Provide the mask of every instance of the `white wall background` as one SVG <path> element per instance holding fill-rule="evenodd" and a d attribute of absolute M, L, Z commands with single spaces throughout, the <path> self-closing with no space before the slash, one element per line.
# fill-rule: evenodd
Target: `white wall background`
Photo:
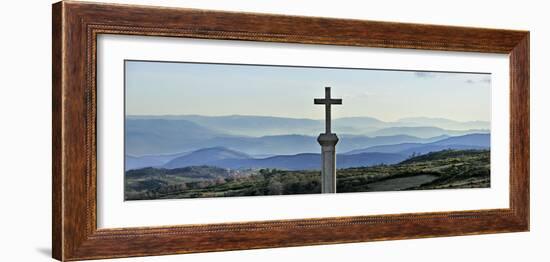
<path fill-rule="evenodd" d="M 103 1 L 110 2 L 132 3 L 243 11 L 409 22 L 531 30 L 531 36 L 531 214 L 531 233 L 522 233 L 349 244 L 227 252 L 127 259 L 123 261 L 282 261 L 296 259 L 307 261 L 397 261 L 401 260 L 416 261 L 548 261 L 550 256 L 545 248 L 550 241 L 550 192 L 547 188 L 550 184 L 550 169 L 544 164 L 548 157 L 546 150 L 550 145 L 547 135 L 550 131 L 546 112 L 550 112 L 550 103 L 548 71 L 550 67 L 550 28 L 544 24 L 550 22 L 544 1 L 474 1 L 466 0 L 449 2 L 441 1 L 407 0 L 363 1 L 268 0 L 262 1 L 241 0 L 221 1 L 210 0 L 196 1 L 171 0 L 157 1 L 133 0 Z M 1 173 L 0 192 L 1 210 L 0 221 L 1 261 L 49 261 L 51 253 L 51 97 L 51 1 L 5 1 L 0 10 L 0 30 L 2 38 L 0 48 L 0 165 Z"/>

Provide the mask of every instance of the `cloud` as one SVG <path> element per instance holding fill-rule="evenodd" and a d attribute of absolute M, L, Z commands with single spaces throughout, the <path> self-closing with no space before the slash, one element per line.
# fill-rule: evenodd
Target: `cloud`
<path fill-rule="evenodd" d="M 413 73 L 415 74 L 415 76 L 422 78 L 431 78 L 436 77 L 436 74 L 429 72 L 421 71 L 417 71 Z"/>
<path fill-rule="evenodd" d="M 466 73 L 462 73 L 440 72 L 416 71 L 413 74 L 417 77 L 425 79 L 431 79 L 436 78 L 448 80 L 454 80 L 463 81 L 468 84 L 477 84 L 475 83 L 490 84 L 491 82 L 491 74 L 482 74 L 484 75 L 474 74 L 474 75 Z"/>
<path fill-rule="evenodd" d="M 481 83 L 484 84 L 490 84 L 491 82 L 491 76 L 489 75 L 485 75 L 479 78 L 473 78 L 475 79 L 470 78 L 465 80 L 466 83 L 469 84 Z"/>
<path fill-rule="evenodd" d="M 486 76 L 481 79 L 481 82 L 486 83 L 491 83 L 491 76 L 489 75 Z"/>

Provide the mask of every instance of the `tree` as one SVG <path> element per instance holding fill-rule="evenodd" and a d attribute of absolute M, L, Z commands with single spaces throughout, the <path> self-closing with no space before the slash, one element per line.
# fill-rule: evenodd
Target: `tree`
<path fill-rule="evenodd" d="M 268 195 L 281 195 L 283 192 L 283 184 L 279 181 L 275 179 L 270 179 L 268 185 Z"/>

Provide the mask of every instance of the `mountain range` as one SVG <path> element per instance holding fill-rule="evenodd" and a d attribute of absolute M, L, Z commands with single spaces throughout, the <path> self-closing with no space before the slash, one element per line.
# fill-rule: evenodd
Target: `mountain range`
<path fill-rule="evenodd" d="M 224 168 L 238 169 L 245 168 L 275 168 L 289 170 L 311 170 L 320 168 L 320 153 L 303 153 L 288 155 L 280 155 L 259 158 L 236 150 L 218 146 L 219 147 L 206 148 L 187 153 L 171 155 L 172 159 L 167 157 L 154 159 L 150 156 L 146 156 L 141 163 L 137 160 L 141 157 L 126 156 L 126 170 L 152 166 L 172 169 L 185 167 L 206 165 Z M 369 166 L 380 164 L 392 164 L 400 162 L 414 155 L 422 154 L 449 149 L 490 149 L 490 134 L 470 134 L 461 136 L 443 138 L 436 141 L 423 143 L 404 143 L 380 145 L 354 150 L 337 155 L 337 168 L 343 168 Z"/>
<path fill-rule="evenodd" d="M 319 147 L 316 141 L 317 134 L 323 131 L 323 121 L 319 120 L 256 116 L 222 116 L 216 117 L 208 116 L 184 115 L 182 116 L 127 116 L 125 123 L 125 151 L 130 156 L 162 155 L 193 151 L 205 148 L 218 147 L 224 147 L 254 155 L 285 155 L 318 152 Z M 343 152 L 374 146 L 404 143 L 428 143 L 452 136 L 456 136 L 475 133 L 488 133 L 489 123 L 480 121 L 464 122 L 442 119 L 422 118 L 406 119 L 393 122 L 386 122 L 370 117 L 347 117 L 333 120 L 333 128 L 340 138 L 338 149 Z M 475 129 L 445 129 L 450 126 Z M 440 126 L 424 126 L 424 124 L 437 124 Z"/>
<path fill-rule="evenodd" d="M 398 153 L 408 155 L 426 154 L 426 153 L 439 151 L 447 149 L 461 150 L 468 149 L 486 149 L 490 148 L 490 134 L 470 134 L 462 136 L 452 137 L 429 143 L 403 143 L 388 145 L 375 146 L 362 149 L 353 150 L 346 153 L 348 155 L 372 152 L 389 153 Z"/>
<path fill-rule="evenodd" d="M 211 166 L 234 169 L 265 168 L 274 168 L 286 170 L 311 170 L 320 169 L 321 158 L 319 153 L 306 153 L 291 155 L 282 155 L 264 158 L 256 158 L 248 157 L 243 153 L 222 147 L 199 150 L 178 158 L 172 160 L 161 167 L 170 169 L 193 166 Z M 406 159 L 406 155 L 394 153 L 364 153 L 349 155 L 338 155 L 337 160 L 337 167 L 342 168 L 362 166 L 369 166 L 379 164 L 391 164 L 399 162 Z"/>
<path fill-rule="evenodd" d="M 309 135 L 321 132 L 324 128 L 324 120 L 298 118 L 259 116 L 231 115 L 223 116 L 179 115 L 141 116 L 137 115 L 127 116 L 127 120 L 183 120 L 190 121 L 208 129 L 229 135 L 244 136 L 268 136 L 294 134 L 305 135 Z M 334 131 L 339 134 L 366 135 L 381 129 L 393 127 L 437 127 L 443 130 L 458 131 L 465 132 L 469 130 L 490 130 L 490 123 L 487 121 L 466 121 L 464 122 L 441 118 L 429 118 L 425 117 L 405 118 L 390 122 L 384 121 L 371 117 L 346 117 L 333 119 L 332 124 Z"/>

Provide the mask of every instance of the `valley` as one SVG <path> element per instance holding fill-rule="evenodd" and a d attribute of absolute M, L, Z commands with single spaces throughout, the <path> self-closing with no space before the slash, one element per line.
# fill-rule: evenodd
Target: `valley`
<path fill-rule="evenodd" d="M 320 178 L 321 156 L 315 133 L 323 129 L 321 120 L 274 117 L 229 115 L 225 116 L 175 115 L 171 116 L 128 116 L 125 123 L 125 200 L 131 200 L 269 195 L 308 194 L 320 193 Z M 340 140 L 336 146 L 337 189 L 339 193 L 485 187 L 490 187 L 490 153 L 491 139 L 488 122 L 478 121 L 462 122 L 439 118 L 405 118 L 390 123 L 370 117 L 347 117 L 334 119 L 335 129 Z"/>
<path fill-rule="evenodd" d="M 274 168 L 250 169 L 236 170 L 203 165 L 172 169 L 160 168 L 146 168 L 128 171 L 125 180 L 125 200 L 167 199 L 215 197 L 271 195 L 304 194 L 313 194 L 320 193 L 320 170 L 282 170 Z M 396 164 L 381 164 L 365 167 L 342 168 L 337 170 L 337 192 L 341 193 L 387 191 L 465 188 L 481 188 L 490 186 L 490 152 L 486 150 L 444 150 L 411 157 Z"/>

